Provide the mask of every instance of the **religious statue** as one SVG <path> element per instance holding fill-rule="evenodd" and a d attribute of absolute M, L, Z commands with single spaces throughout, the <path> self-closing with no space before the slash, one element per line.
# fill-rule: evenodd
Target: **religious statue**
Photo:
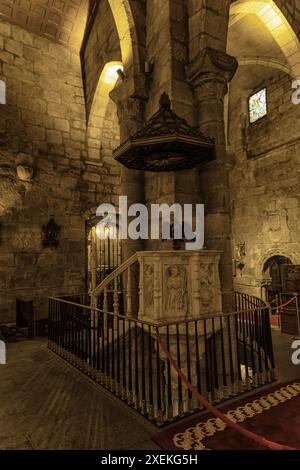
<path fill-rule="evenodd" d="M 214 297 L 215 289 L 213 285 L 213 265 L 209 264 L 201 263 L 200 266 L 200 274 L 201 296 L 201 304 L 204 312 L 211 311 L 214 309 Z"/>
<path fill-rule="evenodd" d="M 147 308 L 151 308 L 153 306 L 154 302 L 154 269 L 152 265 L 146 265 L 145 268 L 145 302 L 147 306 Z"/>
<path fill-rule="evenodd" d="M 169 313 L 173 313 L 177 316 L 187 316 L 188 312 L 187 282 L 187 276 L 186 269 L 182 266 L 176 265 L 172 265 L 167 270 L 166 293 L 166 309 Z"/>

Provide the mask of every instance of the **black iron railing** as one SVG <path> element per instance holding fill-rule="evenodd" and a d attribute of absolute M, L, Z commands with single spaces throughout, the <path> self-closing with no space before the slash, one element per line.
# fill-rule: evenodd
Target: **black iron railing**
<path fill-rule="evenodd" d="M 49 298 L 49 348 L 126 402 L 146 417 L 159 425 L 167 423 L 174 419 L 199 410 L 200 405 L 186 388 L 161 351 L 157 338 L 158 333 L 168 349 L 188 378 L 198 391 L 213 403 L 218 403 L 251 389 L 270 382 L 274 379 L 274 363 L 268 309 L 265 305 L 231 314 L 214 314 L 199 318 L 161 324 L 157 324 L 134 319 L 97 309 L 65 299 Z"/>
<path fill-rule="evenodd" d="M 245 293 L 235 292 L 235 305 L 236 311 L 246 310 L 250 310 L 254 308 L 263 308 L 267 307 L 267 304 L 261 299 L 251 295 Z"/>

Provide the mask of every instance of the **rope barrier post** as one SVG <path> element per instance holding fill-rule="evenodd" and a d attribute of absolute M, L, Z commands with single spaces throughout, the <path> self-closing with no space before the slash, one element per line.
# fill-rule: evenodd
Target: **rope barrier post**
<path fill-rule="evenodd" d="M 283 303 L 282 297 L 282 293 L 280 291 L 279 296 L 279 305 L 277 305 L 278 312 L 280 325 L 279 324 L 280 328 L 281 333 L 282 331 L 282 309 L 280 307 Z"/>

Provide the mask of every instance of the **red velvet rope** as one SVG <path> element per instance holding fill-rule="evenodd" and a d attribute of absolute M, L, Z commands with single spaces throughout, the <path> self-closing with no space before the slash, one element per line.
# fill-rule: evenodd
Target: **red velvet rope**
<path fill-rule="evenodd" d="M 278 310 L 283 308 L 289 305 L 295 300 L 298 298 L 298 294 L 296 295 L 288 301 L 283 304 L 279 305 L 280 306 L 270 307 L 271 312 L 273 310 Z M 244 310 L 240 310 L 235 313 L 242 314 L 254 311 L 262 310 L 268 307 L 267 305 L 264 307 L 257 307 L 251 308 Z"/>
<path fill-rule="evenodd" d="M 191 392 L 197 400 L 215 416 L 220 419 L 230 428 L 249 439 L 260 445 L 272 450 L 289 451 L 294 451 L 297 449 L 283 445 L 273 442 L 242 427 L 233 421 L 217 409 L 202 396 L 189 381 L 183 372 L 178 366 L 171 354 L 163 342 L 158 332 L 157 334 L 157 340 L 159 344 L 164 352 L 167 358 L 182 380 L 186 386 Z"/>
<path fill-rule="evenodd" d="M 297 299 L 298 295 L 295 295 L 294 297 L 285 303 L 279 306 L 272 307 L 271 310 L 278 310 L 283 308 L 289 305 L 295 300 Z"/>

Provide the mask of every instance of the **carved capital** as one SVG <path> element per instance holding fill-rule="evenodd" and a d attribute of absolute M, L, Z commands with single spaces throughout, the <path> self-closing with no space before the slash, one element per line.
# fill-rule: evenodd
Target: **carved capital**
<path fill-rule="evenodd" d="M 125 76 L 125 78 L 123 81 L 119 81 L 115 88 L 110 92 L 110 98 L 114 101 L 118 108 L 118 112 L 120 112 L 120 118 L 122 118 L 124 113 L 125 117 L 129 117 L 133 116 L 135 111 L 139 111 L 140 107 L 143 114 L 144 109 L 144 105 L 148 98 L 146 91 L 146 78 L 144 74 L 139 74 L 131 79 Z"/>
<path fill-rule="evenodd" d="M 132 120 L 137 121 L 143 123 L 144 121 L 143 117 L 144 113 L 145 102 L 141 99 L 136 97 L 131 96 L 119 102 L 117 106 L 117 111 L 120 124 L 125 120 Z"/>
<path fill-rule="evenodd" d="M 221 84 L 226 91 L 227 83 L 231 81 L 238 67 L 238 63 L 235 58 L 221 51 L 208 47 L 201 50 L 195 59 L 190 63 L 188 71 L 188 76 L 190 80 L 196 88 L 208 82 L 213 82 Z"/>
<path fill-rule="evenodd" d="M 147 97 L 144 90 L 140 86 L 137 90 L 132 82 L 126 83 L 126 80 L 119 84 L 116 88 L 111 91 L 110 96 L 117 106 L 117 110 L 121 133 L 121 141 L 126 140 L 131 135 L 139 130 L 144 123 L 144 116 L 145 104 L 147 100 Z"/>

